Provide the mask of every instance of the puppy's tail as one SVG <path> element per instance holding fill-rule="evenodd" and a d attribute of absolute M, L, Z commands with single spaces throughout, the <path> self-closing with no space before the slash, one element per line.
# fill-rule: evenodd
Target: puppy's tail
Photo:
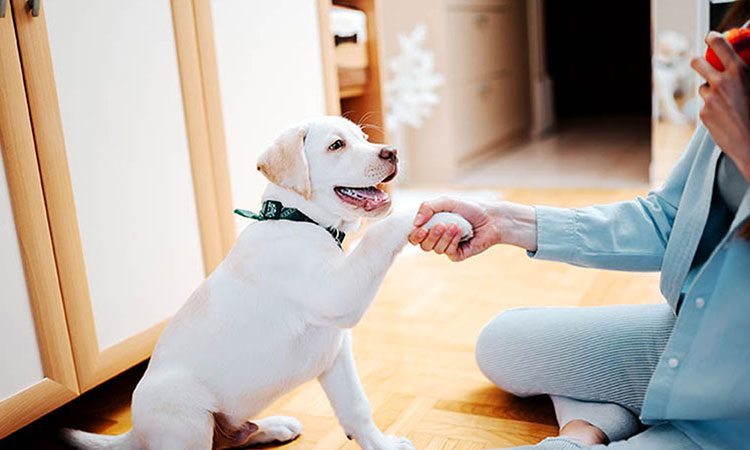
<path fill-rule="evenodd" d="M 68 429 L 63 429 L 60 434 L 61 438 L 69 445 L 75 448 L 83 450 L 139 450 L 131 431 L 123 434 L 114 436 L 91 433 L 78 430 Z"/>

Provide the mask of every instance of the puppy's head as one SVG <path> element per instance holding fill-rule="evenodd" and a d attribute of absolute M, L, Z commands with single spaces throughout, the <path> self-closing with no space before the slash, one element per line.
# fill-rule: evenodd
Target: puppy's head
<path fill-rule="evenodd" d="M 355 124 L 344 118 L 327 115 L 290 128 L 283 132 L 259 158 L 257 167 L 272 183 L 294 192 L 327 211 L 345 220 L 354 220 L 364 217 L 381 217 L 389 213 L 391 205 L 390 197 L 383 189 L 383 185 L 394 179 L 398 170 L 397 150 L 387 146 L 368 142 L 366 134 Z"/>

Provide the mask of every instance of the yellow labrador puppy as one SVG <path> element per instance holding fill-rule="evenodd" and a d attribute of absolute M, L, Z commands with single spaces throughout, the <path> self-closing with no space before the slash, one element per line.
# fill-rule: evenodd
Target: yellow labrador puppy
<path fill-rule="evenodd" d="M 358 227 L 360 219 L 384 217 L 390 212 L 390 196 L 378 186 L 395 178 L 398 169 L 397 150 L 370 142 L 358 126 L 340 117 L 322 117 L 287 129 L 260 158 L 257 168 L 270 180 L 261 214 L 242 233 L 228 256 L 186 302 L 159 339 L 146 373 L 134 391 L 132 405 L 132 431 L 116 437 L 69 430 L 65 431 L 67 442 L 82 449 L 205 450 L 291 440 L 300 434 L 302 426 L 295 418 L 278 416 L 249 421 L 278 397 L 306 381 L 317 377 L 326 393 L 346 434 L 366 450 L 407 450 L 415 448 L 406 438 L 384 435 L 372 420 L 370 407 L 357 375 L 352 354 L 350 329 L 358 323 L 370 305 L 392 261 L 406 243 L 413 216 L 391 216 L 370 227 L 363 239 L 349 255 L 341 251 L 341 235 Z"/>

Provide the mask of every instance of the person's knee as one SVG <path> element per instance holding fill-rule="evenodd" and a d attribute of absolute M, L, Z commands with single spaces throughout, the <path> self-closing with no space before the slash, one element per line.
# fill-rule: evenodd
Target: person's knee
<path fill-rule="evenodd" d="M 525 313 L 526 309 L 507 310 L 493 318 L 481 331 L 476 344 L 476 361 L 483 374 L 500 388 L 516 395 L 528 395 L 528 387 L 524 381 L 528 379 L 528 375 L 523 369 L 524 339 L 524 331 L 528 330 L 528 326 Z"/>

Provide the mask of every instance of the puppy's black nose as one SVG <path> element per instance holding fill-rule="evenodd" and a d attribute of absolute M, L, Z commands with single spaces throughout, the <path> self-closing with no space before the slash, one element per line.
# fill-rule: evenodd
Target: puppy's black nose
<path fill-rule="evenodd" d="M 384 147 L 379 153 L 379 157 L 382 159 L 387 160 L 394 163 L 398 161 L 397 154 L 397 149 L 396 149 L 392 147 Z"/>

